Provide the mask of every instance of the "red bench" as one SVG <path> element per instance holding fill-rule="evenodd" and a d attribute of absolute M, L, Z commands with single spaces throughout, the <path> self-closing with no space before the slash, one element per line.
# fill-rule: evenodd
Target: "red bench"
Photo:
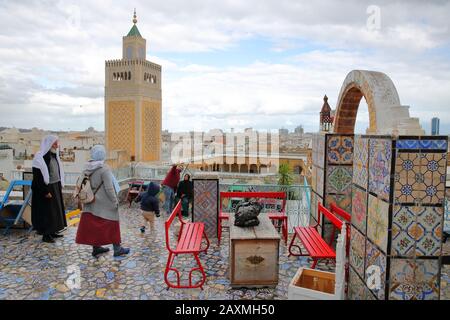
<path fill-rule="evenodd" d="M 166 247 L 169 252 L 164 277 L 165 281 L 169 288 L 195 288 L 202 287 L 206 280 L 206 275 L 202 265 L 198 256 L 201 252 L 207 252 L 210 244 L 209 240 L 204 230 L 204 223 L 200 222 L 185 222 L 182 217 L 181 212 L 181 201 L 179 201 L 165 223 L 165 227 Z M 181 254 L 192 254 L 197 264 L 197 267 L 193 267 L 189 272 L 189 285 L 181 285 L 180 280 L 180 272 L 177 268 L 173 267 L 174 259 Z M 170 241 L 169 230 L 172 223 L 178 215 L 181 226 L 178 235 L 176 247 L 173 249 L 170 245 Z M 201 274 L 201 280 L 194 284 L 192 282 L 192 275 L 194 271 L 199 271 Z M 173 283 L 169 281 L 168 276 L 170 271 L 174 271 L 177 277 L 177 282 Z M 202 248 L 203 239 L 206 239 L 206 247 Z"/>
<path fill-rule="evenodd" d="M 285 211 L 286 207 L 286 192 L 220 192 L 220 203 L 219 201 L 220 209 L 218 223 L 218 241 L 220 245 L 222 229 L 222 220 L 229 220 L 229 212 L 222 212 L 222 203 L 223 199 L 230 198 L 253 198 L 272 199 L 276 200 L 277 199 L 282 200 L 282 206 L 281 211 L 272 212 L 268 212 L 268 217 L 273 221 L 271 222 L 277 221 L 281 223 L 282 234 L 286 244 L 287 244 L 288 230 L 288 218 Z"/>
<path fill-rule="evenodd" d="M 310 267 L 314 269 L 319 259 L 329 259 L 336 260 L 336 254 L 332 246 L 334 240 L 334 236 L 331 237 L 328 243 L 322 238 L 318 231 L 318 226 L 320 225 L 321 215 L 325 217 L 332 223 L 334 228 L 341 230 L 343 223 L 336 215 L 331 212 L 320 203 L 318 203 L 318 221 L 316 225 L 304 227 L 294 227 L 294 236 L 291 241 L 289 247 L 289 256 L 310 256 L 313 260 L 313 265 Z M 332 205 L 333 210 L 342 214 L 348 218 L 351 216 L 343 210 L 334 205 Z M 297 238 L 302 242 L 304 249 L 309 253 L 304 255 L 300 246 L 293 244 Z M 297 247 L 300 253 L 296 253 L 292 251 L 293 247 Z"/>

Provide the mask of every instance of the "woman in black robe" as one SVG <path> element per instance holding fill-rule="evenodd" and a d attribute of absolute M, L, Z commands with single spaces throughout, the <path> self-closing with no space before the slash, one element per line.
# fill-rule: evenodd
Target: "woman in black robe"
<path fill-rule="evenodd" d="M 42 141 L 40 151 L 34 156 L 33 163 L 32 202 L 32 224 L 37 233 L 43 236 L 43 242 L 54 243 L 54 238 L 62 237 L 58 232 L 62 231 L 67 225 L 62 193 L 62 188 L 64 184 L 64 174 L 61 162 L 58 153 L 58 138 L 55 136 L 47 136 Z"/>
<path fill-rule="evenodd" d="M 193 184 L 191 180 L 190 182 L 190 177 L 189 173 L 184 175 L 184 180 L 179 183 L 177 189 L 177 196 L 182 202 L 182 215 L 186 217 L 189 215 L 189 206 L 192 202 L 193 198 Z"/>

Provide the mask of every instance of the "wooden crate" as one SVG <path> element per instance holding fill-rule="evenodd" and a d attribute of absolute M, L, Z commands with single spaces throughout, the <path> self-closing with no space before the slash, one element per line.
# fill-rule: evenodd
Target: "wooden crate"
<path fill-rule="evenodd" d="M 274 287 L 278 284 L 279 268 L 279 248 L 280 236 L 266 214 L 259 215 L 260 224 L 256 227 L 244 228 L 234 226 L 234 214 L 230 216 L 230 244 L 229 265 L 230 285 L 233 287 L 249 287 L 253 288 L 262 287 Z"/>
<path fill-rule="evenodd" d="M 304 268 L 300 268 L 292 280 L 288 288 L 288 300 L 333 300 L 337 299 L 335 293 L 335 273 L 328 272 L 312 269 Z"/>

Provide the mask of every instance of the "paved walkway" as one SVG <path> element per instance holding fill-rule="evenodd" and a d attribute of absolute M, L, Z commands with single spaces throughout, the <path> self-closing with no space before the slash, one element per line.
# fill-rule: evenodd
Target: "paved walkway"
<path fill-rule="evenodd" d="M 96 259 L 91 256 L 91 248 L 74 244 L 76 227 L 69 227 L 63 239 L 58 239 L 56 244 L 41 243 L 41 237 L 33 233 L 29 234 L 23 230 L 13 230 L 8 236 L 0 235 L 0 299 L 203 299 L 287 299 L 287 285 L 301 265 L 309 265 L 309 259 L 294 257 L 288 258 L 286 246 L 282 243 L 280 247 L 280 262 L 279 285 L 274 289 L 230 289 L 228 275 L 228 232 L 224 231 L 224 238 L 220 248 L 214 239 L 208 253 L 200 257 L 206 269 L 208 278 L 203 290 L 197 289 L 173 289 L 167 290 L 163 277 L 167 255 L 164 236 L 164 217 L 157 219 L 155 231 L 147 231 L 143 236 L 138 229 L 141 223 L 140 209 L 121 207 L 121 224 L 123 245 L 131 248 L 131 254 L 127 257 L 114 258 L 111 253 Z M 65 283 L 69 276 L 68 269 L 71 265 L 79 268 L 81 275 L 81 289 L 69 289 Z M 326 270 L 331 269 L 323 263 L 319 263 L 319 268 Z"/>

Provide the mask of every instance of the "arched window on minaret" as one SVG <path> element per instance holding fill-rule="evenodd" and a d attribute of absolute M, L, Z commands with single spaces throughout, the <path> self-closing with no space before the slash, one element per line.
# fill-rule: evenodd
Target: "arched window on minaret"
<path fill-rule="evenodd" d="M 128 80 L 131 80 L 131 73 L 132 72 L 128 71 Z"/>

